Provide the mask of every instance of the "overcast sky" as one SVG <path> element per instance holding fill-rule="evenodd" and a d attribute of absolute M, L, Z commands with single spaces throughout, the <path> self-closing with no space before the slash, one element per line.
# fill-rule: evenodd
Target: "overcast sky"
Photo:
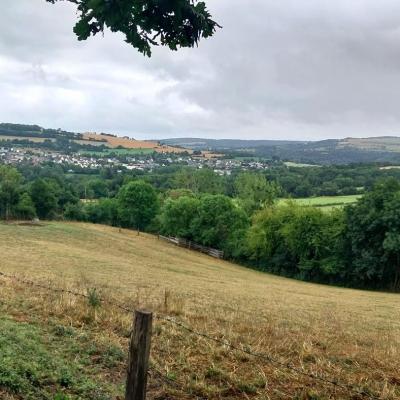
<path fill-rule="evenodd" d="M 79 43 L 72 31 L 76 16 L 74 7 L 64 1 L 54 6 L 43 0 L 1 0 L 0 27 L 0 122 L 33 123 L 48 127 L 79 131 L 98 131 L 128 135 L 137 138 L 194 137 L 263 139 L 316 139 L 361 136 L 400 135 L 400 2 L 396 0 L 205 0 L 214 17 L 223 27 L 214 37 L 200 43 L 199 47 L 172 52 L 162 48 L 155 49 L 152 59 L 144 57 L 124 42 L 122 36 L 108 32 L 104 35 Z"/>

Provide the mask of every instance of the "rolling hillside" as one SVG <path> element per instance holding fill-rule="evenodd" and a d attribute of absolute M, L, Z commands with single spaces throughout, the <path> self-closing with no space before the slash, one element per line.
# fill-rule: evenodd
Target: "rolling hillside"
<path fill-rule="evenodd" d="M 113 149 L 117 148 L 132 149 L 140 149 L 153 151 L 161 153 L 181 153 L 186 152 L 191 153 L 192 151 L 185 148 L 160 144 L 156 141 L 135 140 L 126 136 L 122 137 L 121 136 L 102 133 L 82 133 L 70 132 L 59 129 L 46 129 L 36 125 L 29 125 L 5 123 L 0 123 L 0 145 L 2 141 L 11 141 L 15 142 L 22 141 L 26 144 L 45 143 L 46 141 L 53 142 L 57 140 L 76 143 L 83 146 L 87 145 L 92 146 L 104 146 Z"/>
<path fill-rule="evenodd" d="M 400 304 L 398 295 L 343 289 L 299 282 L 254 271 L 171 245 L 152 236 L 98 225 L 71 223 L 46 223 L 40 226 L 0 224 L 1 271 L 54 287 L 61 287 L 84 293 L 100 293 L 102 298 L 137 307 L 147 307 L 162 316 L 168 316 L 212 337 L 258 353 L 266 354 L 280 364 L 268 362 L 198 336 L 158 319 L 154 328 L 151 364 L 161 375 L 150 374 L 150 399 L 187 399 L 191 398 L 224 399 L 324 399 L 365 398 L 347 389 L 319 380 L 314 376 L 351 385 L 356 390 L 390 399 L 400 398 L 398 363 L 400 352 Z M 0 368 L 0 398 L 12 399 L 54 398 L 50 393 L 58 393 L 59 399 L 115 399 L 122 395 L 126 360 L 127 338 L 132 316 L 103 302 L 94 314 L 86 300 L 30 286 L 5 277 L 0 277 L 1 298 L 0 305 L 0 356 L 12 354 Z M 307 375 L 296 373 L 285 365 L 293 366 Z M 23 373 L 28 368 L 34 379 Z M 14 337 L 20 338 L 17 346 Z"/>
<path fill-rule="evenodd" d="M 174 153 L 193 152 L 190 150 L 188 150 L 181 147 L 177 147 L 165 145 L 162 145 L 155 141 L 150 141 L 136 140 L 125 136 L 125 137 L 114 135 L 91 133 L 84 133 L 82 139 L 76 142 L 80 144 L 101 145 L 105 145 L 106 147 L 113 148 L 121 147 L 127 149 L 149 149 L 157 152 L 170 153 Z"/>
<path fill-rule="evenodd" d="M 304 141 L 282 140 L 251 140 L 229 139 L 216 139 L 194 138 L 180 138 L 164 139 L 162 142 L 166 144 L 183 146 L 188 148 L 195 149 L 238 150 L 273 147 L 283 148 L 290 147 L 318 148 L 325 149 L 329 147 L 342 148 L 351 148 L 361 150 L 377 151 L 400 152 L 400 137 L 394 136 L 382 136 L 378 137 L 354 138 L 350 137 L 342 139 L 331 139 L 319 141 Z"/>
<path fill-rule="evenodd" d="M 361 150 L 378 151 L 384 151 L 391 152 L 400 153 L 400 137 L 390 136 L 384 136 L 382 137 L 356 138 L 346 138 L 342 140 L 338 141 L 338 147 L 345 148 L 356 148 Z"/>
<path fill-rule="evenodd" d="M 378 162 L 393 163 L 400 164 L 400 137 L 391 137 L 352 138 L 338 139 L 330 139 L 318 141 L 294 141 L 272 140 L 249 140 L 182 138 L 166 139 L 161 142 L 171 146 L 182 146 L 196 150 L 210 150 L 237 154 L 243 156 L 243 155 L 269 158 L 277 157 L 281 160 L 307 164 L 325 165 L 332 164 L 365 163 Z"/>

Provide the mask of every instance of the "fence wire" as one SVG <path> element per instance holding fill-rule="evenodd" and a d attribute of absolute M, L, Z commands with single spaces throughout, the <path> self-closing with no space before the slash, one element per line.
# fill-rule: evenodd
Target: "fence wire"
<path fill-rule="evenodd" d="M 174 325 L 189 333 L 230 349 L 253 357 L 262 360 L 278 369 L 285 369 L 299 375 L 307 377 L 316 381 L 336 387 L 356 395 L 374 400 L 381 400 L 380 396 L 359 389 L 353 385 L 346 384 L 337 380 L 327 378 L 323 376 L 308 372 L 296 367 L 289 363 L 283 362 L 269 355 L 252 351 L 249 346 L 242 344 L 239 346 L 233 344 L 226 340 L 220 339 L 203 332 L 198 331 L 178 320 L 171 317 L 154 314 L 155 320 L 163 321 Z M 78 297 L 89 299 L 90 295 L 66 289 L 52 287 L 29 280 L 20 278 L 16 276 L 0 272 L 0 277 L 7 278 L 23 284 L 58 293 L 63 293 L 72 295 Z M 101 302 L 117 308 L 125 312 L 133 313 L 137 310 L 116 302 L 101 298 Z M 177 385 L 176 381 L 170 379 L 159 371 L 154 366 L 150 368 L 158 376 L 171 385 L 173 384 Z"/>

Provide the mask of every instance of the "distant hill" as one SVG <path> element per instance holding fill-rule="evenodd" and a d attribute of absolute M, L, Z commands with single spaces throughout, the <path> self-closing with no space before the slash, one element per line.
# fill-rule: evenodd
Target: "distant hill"
<path fill-rule="evenodd" d="M 400 163 L 400 137 L 373 137 L 369 138 L 358 138 L 330 139 L 319 141 L 294 141 L 272 140 L 247 140 L 183 138 L 176 138 L 163 140 L 162 143 L 173 146 L 182 146 L 196 150 L 209 150 L 245 156 L 250 156 L 272 158 L 278 158 L 287 161 L 292 161 L 301 163 L 322 164 L 340 164 L 374 162 L 389 163 Z"/>
<path fill-rule="evenodd" d="M 61 129 L 49 129 L 41 127 L 37 125 L 31 125 L 4 123 L 0 123 L 0 141 L 24 141 L 24 142 L 33 144 L 43 143 L 47 141 L 54 142 L 58 140 L 65 140 L 68 144 L 72 142 L 82 146 L 104 146 L 110 148 L 139 149 L 147 149 L 162 153 L 177 153 L 190 152 L 192 151 L 181 147 L 171 146 L 154 141 L 145 141 L 132 139 L 126 136 L 124 137 L 103 133 L 84 133 L 68 132 Z"/>
<path fill-rule="evenodd" d="M 253 148 L 268 146 L 276 146 L 308 143 L 305 141 L 265 140 L 252 140 L 230 139 L 218 139 L 196 138 L 174 138 L 170 139 L 165 139 L 160 142 L 173 146 L 176 145 L 196 150 L 225 150 Z"/>
<path fill-rule="evenodd" d="M 71 151 L 79 151 L 83 149 L 101 150 L 101 146 L 107 148 L 140 149 L 162 153 L 179 153 L 201 151 L 203 156 L 208 158 L 218 156 L 211 152 L 238 157 L 260 157 L 270 159 L 278 159 L 297 163 L 325 165 L 332 164 L 367 163 L 375 162 L 393 164 L 400 164 L 400 137 L 391 136 L 381 137 L 333 139 L 318 141 L 255 140 L 221 139 L 187 138 L 175 138 L 158 141 L 139 140 L 106 133 L 81 133 L 71 132 L 60 129 L 49 129 L 34 125 L 0 123 L 0 142 L 6 142 L 31 147 L 49 148 L 55 150 L 69 149 Z"/>

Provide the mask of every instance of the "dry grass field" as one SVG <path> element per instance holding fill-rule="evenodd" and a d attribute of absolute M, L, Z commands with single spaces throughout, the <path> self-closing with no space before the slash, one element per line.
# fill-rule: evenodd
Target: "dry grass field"
<path fill-rule="evenodd" d="M 383 151 L 400 152 L 400 138 L 393 136 L 388 136 L 384 137 L 380 137 L 358 138 L 348 138 L 344 139 L 339 142 L 339 147 L 345 148 L 348 147 L 353 147 L 364 150 L 379 151 Z"/>
<path fill-rule="evenodd" d="M 165 145 L 159 145 L 158 143 L 149 141 L 130 139 L 123 137 L 116 136 L 102 135 L 94 133 L 84 133 L 83 136 L 84 140 L 76 141 L 82 144 L 103 144 L 111 148 L 116 148 L 120 146 L 127 149 L 151 149 L 157 152 L 168 153 L 180 153 L 187 152 L 191 153 L 192 151 L 178 147 L 174 147 Z"/>
<path fill-rule="evenodd" d="M 35 226 L 12 224 L 0 224 L 0 271 L 55 287 L 61 287 L 87 293 L 95 288 L 102 298 L 129 306 L 149 308 L 161 316 L 168 316 L 212 337 L 229 342 L 240 348 L 267 355 L 282 364 L 279 368 L 264 359 L 254 357 L 192 334 L 169 322 L 156 319 L 154 327 L 151 365 L 162 374 L 151 373 L 149 399 L 358 399 L 367 398 L 400 399 L 400 296 L 395 294 L 352 290 L 305 283 L 257 272 L 200 254 L 176 247 L 153 236 L 97 225 L 58 222 Z M 59 390 L 69 396 L 57 399 L 122 399 L 127 345 L 131 316 L 104 302 L 95 311 L 82 299 L 21 284 L 12 279 L 0 277 L 0 331 L 5 333 L 8 346 L 17 331 L 28 348 L 35 337 L 45 337 L 39 345 L 50 358 L 64 357 L 62 366 L 68 365 L 71 377 L 79 364 L 79 377 L 87 376 L 87 382 L 95 382 L 103 390 L 102 394 L 85 397 L 80 393 L 88 387 L 71 378 L 71 385 L 63 385 L 65 378 L 58 380 L 50 391 Z M 21 395 L 21 389 L 2 383 L 2 370 L 0 365 L 0 399 L 36 398 Z M 349 385 L 362 394 L 293 372 L 284 365 L 292 366 L 305 373 Z M 25 331 L 31 326 L 34 332 L 28 335 Z M 59 333 L 71 332 L 60 339 Z M 95 344 L 97 351 L 88 351 Z M 111 354 L 112 363 L 104 354 Z M 34 389 L 29 381 L 25 386 Z M 8 375 L 14 367 L 10 364 Z"/>

